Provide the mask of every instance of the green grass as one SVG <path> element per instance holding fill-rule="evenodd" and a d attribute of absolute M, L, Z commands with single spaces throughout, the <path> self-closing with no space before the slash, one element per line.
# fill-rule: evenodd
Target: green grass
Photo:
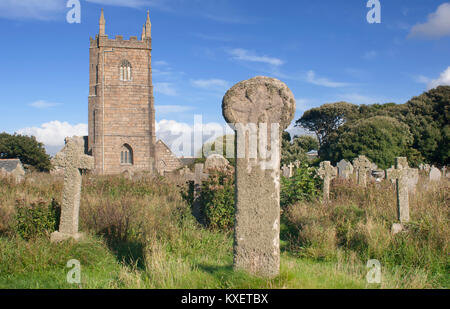
<path fill-rule="evenodd" d="M 0 288 L 19 288 L 32 289 L 49 288 L 53 289 L 68 288 L 187 288 L 191 289 L 204 288 L 224 289 L 295 288 L 365 288 L 366 284 L 364 280 L 344 271 L 338 271 L 333 263 L 326 263 L 292 257 L 287 253 L 282 253 L 281 271 L 279 276 L 270 280 L 253 277 L 241 272 L 234 272 L 232 268 L 232 240 L 227 236 L 204 231 L 196 235 L 185 234 L 186 238 L 181 239 L 170 247 L 161 248 L 151 247 L 152 255 L 147 257 L 146 267 L 142 268 L 132 261 L 125 262 L 124 258 L 130 251 L 123 246 L 121 254 L 114 254 L 102 240 L 92 236 L 88 236 L 78 244 L 70 240 L 60 244 L 52 244 L 45 238 L 28 241 L 17 239 L 0 238 Z M 81 264 L 81 285 L 66 283 L 66 277 L 69 269 L 66 264 L 69 259 L 78 259 Z"/>

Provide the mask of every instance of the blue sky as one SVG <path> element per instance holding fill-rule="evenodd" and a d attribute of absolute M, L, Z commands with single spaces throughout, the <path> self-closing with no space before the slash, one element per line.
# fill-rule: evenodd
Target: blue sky
<path fill-rule="evenodd" d="M 3 41 L 0 55 L 3 62 L 0 77 L 0 131 L 34 134 L 53 152 L 63 144 L 64 135 L 86 134 L 87 125 L 89 37 L 97 35 L 100 9 L 105 8 L 106 33 L 111 37 L 118 35 L 139 37 L 149 8 L 152 23 L 154 83 L 155 87 L 156 117 L 160 136 L 169 143 L 174 128 L 191 128 L 195 115 L 203 115 L 203 123 L 224 123 L 221 112 L 221 100 L 227 89 L 238 82 L 258 75 L 264 75 L 279 78 L 291 88 L 297 100 L 296 120 L 309 108 L 342 100 L 358 104 L 384 103 L 388 102 L 405 103 L 408 99 L 440 84 L 450 84 L 450 2 L 435 0 L 381 0 L 381 24 L 369 24 L 365 18 L 369 10 L 366 0 L 331 1 L 281 0 L 81 0 L 81 23 L 69 24 L 66 20 L 67 0 L 0 0 L 0 34 Z"/>

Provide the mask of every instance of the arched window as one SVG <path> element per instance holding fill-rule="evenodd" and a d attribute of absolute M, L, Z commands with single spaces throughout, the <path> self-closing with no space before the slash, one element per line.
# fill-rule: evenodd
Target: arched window
<path fill-rule="evenodd" d="M 123 60 L 120 65 L 120 80 L 123 81 L 131 81 L 132 75 L 132 67 L 129 61 L 125 60 Z"/>
<path fill-rule="evenodd" d="M 127 164 L 132 165 L 133 163 L 133 153 L 132 149 L 128 144 L 124 144 L 121 149 L 121 155 L 120 160 L 121 164 Z"/>

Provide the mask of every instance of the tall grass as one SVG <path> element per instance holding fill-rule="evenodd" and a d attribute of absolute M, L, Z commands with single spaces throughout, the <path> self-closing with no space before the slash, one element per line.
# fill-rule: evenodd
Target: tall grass
<path fill-rule="evenodd" d="M 396 217 L 394 188 L 389 184 L 371 185 L 364 191 L 349 183 L 339 182 L 333 183 L 331 203 L 309 202 L 298 203 L 286 209 L 283 214 L 281 274 L 272 280 L 257 278 L 232 270 L 233 249 L 231 233 L 207 229 L 197 223 L 181 194 L 178 186 L 163 178 L 143 178 L 136 180 L 128 180 L 122 177 L 104 177 L 84 176 L 80 212 L 80 229 L 87 236 L 79 244 L 71 241 L 53 245 L 46 236 L 26 241 L 15 234 L 14 227 L 17 199 L 31 204 L 37 201 L 51 202 L 52 198 L 61 203 L 62 178 L 44 174 L 31 175 L 24 183 L 16 185 L 7 179 L 0 179 L 0 287 L 15 288 L 65 288 L 70 287 L 81 288 L 350 288 L 385 287 L 403 288 L 418 287 L 448 287 L 448 238 L 449 200 L 447 182 L 428 188 L 421 184 L 417 194 L 411 198 L 411 221 L 407 232 L 393 237 L 390 233 L 390 227 Z M 383 281 L 381 285 L 368 285 L 365 280 L 365 262 L 370 258 L 379 259 L 383 266 Z M 75 258 L 83 264 L 81 286 L 68 286 L 65 281 L 66 261 Z"/>

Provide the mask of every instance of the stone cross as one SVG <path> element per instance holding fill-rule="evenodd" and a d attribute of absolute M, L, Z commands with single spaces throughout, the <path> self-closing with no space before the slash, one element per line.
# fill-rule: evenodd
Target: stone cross
<path fill-rule="evenodd" d="M 235 209 L 234 269 L 246 271 L 254 275 L 265 277 L 273 277 L 279 275 L 280 265 L 280 177 L 281 133 L 288 127 L 294 116 L 295 110 L 295 98 L 289 88 L 282 82 L 276 79 L 265 77 L 256 77 L 239 83 L 234 86 L 225 94 L 222 104 L 223 115 L 228 124 L 235 130 L 236 138 L 236 164 Z M 247 130 L 256 127 L 259 134 L 251 135 Z"/>
<path fill-rule="evenodd" d="M 409 169 L 407 159 L 404 157 L 397 157 L 396 160 L 395 168 L 389 168 L 386 172 L 387 179 L 396 179 L 397 195 L 397 208 L 398 220 L 402 223 L 408 223 L 410 218 L 409 213 L 409 196 L 408 179 Z"/>
<path fill-rule="evenodd" d="M 63 198 L 61 208 L 61 214 L 59 230 L 51 234 L 51 241 L 56 242 L 70 238 L 79 239 L 82 235 L 78 233 L 79 215 L 82 175 L 81 170 L 92 170 L 94 167 L 94 158 L 84 154 L 84 141 L 83 137 L 65 138 L 65 145 L 61 152 L 55 155 L 54 159 L 52 161 L 53 165 L 64 168 L 64 177 Z"/>
<path fill-rule="evenodd" d="M 296 167 L 291 163 L 288 165 L 289 171 L 289 178 L 293 177 L 294 173 L 294 169 L 292 168 Z"/>
<path fill-rule="evenodd" d="M 331 180 L 337 177 L 338 173 L 337 168 L 332 166 L 330 162 L 331 161 L 323 161 L 320 163 L 320 167 L 318 171 L 319 176 L 324 179 L 323 192 L 323 197 L 324 201 L 329 201 L 330 186 Z"/>
<path fill-rule="evenodd" d="M 336 166 L 338 169 L 338 173 L 339 177 L 345 179 L 349 179 L 352 174 L 353 174 L 353 169 L 354 171 L 352 164 L 348 161 L 344 159 L 342 159 L 342 160 L 338 162 Z"/>
<path fill-rule="evenodd" d="M 441 171 L 437 168 L 433 166 L 432 166 L 429 173 L 429 180 L 434 182 L 435 181 L 440 181 L 441 177 Z"/>
<path fill-rule="evenodd" d="M 356 170 L 357 176 L 357 184 L 361 186 L 366 187 L 367 183 L 367 174 L 370 170 L 372 166 L 372 163 L 363 155 L 361 155 L 357 157 L 359 158 L 354 159 L 353 164 L 354 169 Z"/>

